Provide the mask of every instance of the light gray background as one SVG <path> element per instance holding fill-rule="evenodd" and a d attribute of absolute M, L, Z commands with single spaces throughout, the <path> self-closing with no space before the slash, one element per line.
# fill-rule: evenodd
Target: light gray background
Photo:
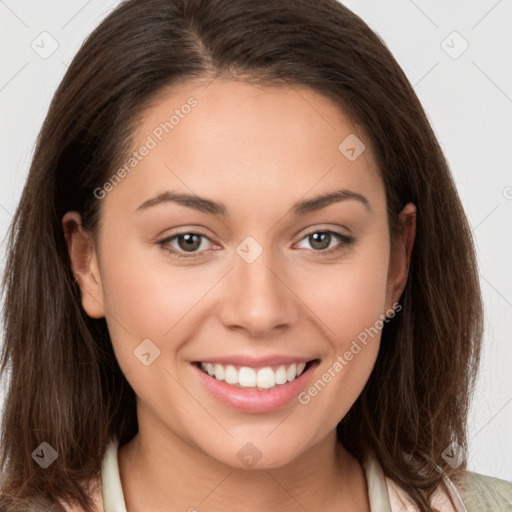
<path fill-rule="evenodd" d="M 481 373 L 470 418 L 470 436 L 469 470 L 512 480 L 512 370 L 512 342 L 508 324 L 512 316 L 512 159 L 510 150 L 512 143 L 512 0 L 433 1 L 421 0 L 346 0 L 345 4 L 364 19 L 383 39 L 404 70 L 425 108 L 450 164 L 476 238 L 482 288 L 486 311 L 486 331 Z M 118 4 L 118 0 L 54 0 L 42 2 L 34 0 L 0 0 L 0 229 L 2 262 L 0 270 L 4 269 L 5 249 L 4 237 L 22 190 L 33 152 L 35 140 L 54 92 L 66 69 L 82 42 L 103 17 Z M 50 56 L 44 55 L 52 50 L 53 38 L 59 46 Z M 3 404 L 3 389 L 0 398 Z"/>

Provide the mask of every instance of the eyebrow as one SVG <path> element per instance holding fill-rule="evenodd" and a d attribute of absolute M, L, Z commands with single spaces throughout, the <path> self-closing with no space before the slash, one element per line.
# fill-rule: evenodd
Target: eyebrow
<path fill-rule="evenodd" d="M 142 211 L 154 206 L 164 203 L 173 202 L 199 211 L 208 214 L 212 214 L 216 216 L 227 216 L 227 208 L 223 203 L 214 201 L 200 196 L 167 191 L 145 201 L 138 207 L 136 211 Z M 336 191 L 306 200 L 302 200 L 294 204 L 291 209 L 292 213 L 296 216 L 300 216 L 326 207 L 331 204 L 348 200 L 354 200 L 359 202 L 364 205 L 369 212 L 373 211 L 367 198 L 361 194 L 345 189 L 341 189 Z"/>

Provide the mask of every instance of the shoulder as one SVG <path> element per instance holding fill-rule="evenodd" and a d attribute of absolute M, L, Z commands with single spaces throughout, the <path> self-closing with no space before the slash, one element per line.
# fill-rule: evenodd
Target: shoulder
<path fill-rule="evenodd" d="M 512 509 L 512 482 L 486 475 L 467 471 L 455 484 L 464 503 L 469 512 L 476 512 L 492 510 L 494 512 L 510 512 Z"/>
<path fill-rule="evenodd" d="M 467 471 L 454 482 L 445 476 L 439 486 L 434 492 L 431 498 L 431 505 L 440 512 L 512 512 L 512 482 L 473 472 Z M 408 494 L 392 480 L 386 477 L 392 511 L 409 511 L 420 512 Z"/>

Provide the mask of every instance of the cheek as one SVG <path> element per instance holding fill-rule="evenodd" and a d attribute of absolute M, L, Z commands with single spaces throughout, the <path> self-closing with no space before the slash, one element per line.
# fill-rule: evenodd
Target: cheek
<path fill-rule="evenodd" d="M 206 283 L 197 278 L 192 267 L 188 269 L 177 269 L 166 263 L 165 256 L 149 263 L 147 248 L 124 246 L 120 252 L 117 240 L 113 237 L 104 242 L 102 264 L 102 284 L 104 293 L 107 321 L 114 349 L 119 361 L 128 370 L 141 364 L 134 356 L 134 352 L 144 339 L 150 339 L 163 354 L 164 350 L 172 352 L 177 348 L 173 346 L 173 339 L 178 339 L 175 334 L 181 326 L 181 321 L 205 293 L 205 288 L 211 280 L 210 288 L 215 283 L 211 277 Z"/>
<path fill-rule="evenodd" d="M 330 345 L 330 350 L 322 366 L 319 379 L 331 390 L 324 395 L 325 405 L 335 400 L 336 406 L 333 412 L 340 417 L 344 415 L 359 395 L 371 373 L 378 354 L 382 329 L 385 324 L 383 320 L 386 310 L 386 293 L 389 258 L 389 246 L 387 237 L 376 234 L 358 247 L 341 265 L 327 266 L 315 274 L 315 286 L 303 291 L 308 306 L 321 321 L 316 325 L 322 325 L 324 334 Z"/>
<path fill-rule="evenodd" d="M 152 414 L 159 416 L 156 411 L 167 403 L 167 413 L 162 413 L 169 426 L 177 421 L 172 412 L 179 408 L 183 413 L 188 411 L 197 415 L 198 411 L 192 405 L 184 405 L 188 397 L 176 380 L 180 378 L 175 362 L 182 344 L 186 342 L 197 327 L 197 322 L 192 325 L 197 306 L 207 290 L 216 284 L 210 277 L 202 280 L 193 275 L 192 270 L 180 271 L 166 264 L 148 264 L 147 259 L 139 256 L 135 251 L 131 254 L 126 251 L 121 259 L 115 261 L 105 262 L 105 272 L 108 276 L 106 300 L 108 315 L 108 326 L 114 352 L 121 368 L 130 385 L 142 402 L 152 409 Z"/>
<path fill-rule="evenodd" d="M 367 328 L 371 327 L 381 318 L 381 314 L 385 313 L 389 248 L 385 239 L 365 244 L 369 247 L 359 247 L 352 253 L 340 265 L 327 265 L 323 267 L 319 266 L 314 279 L 303 280 L 301 295 L 305 298 L 305 302 L 317 317 L 322 320 L 326 335 L 336 344 L 341 344 L 340 348 Z"/>
<path fill-rule="evenodd" d="M 309 411 L 324 411 L 332 428 L 341 420 L 352 406 L 363 389 L 373 369 L 379 351 L 385 303 L 386 267 L 385 262 L 356 265 L 345 268 L 339 268 L 337 272 L 330 271 L 330 285 L 316 289 L 316 293 L 309 295 L 307 303 L 321 321 L 316 324 L 321 325 L 325 337 L 329 344 L 315 380 L 299 397 L 299 402 L 307 407 Z"/>
<path fill-rule="evenodd" d="M 118 265 L 116 269 L 111 272 L 108 285 L 109 292 L 107 302 L 119 317 L 119 321 L 124 321 L 134 331 L 147 336 L 152 335 L 161 339 L 200 299 L 204 295 L 208 285 L 213 286 L 216 281 L 202 274 L 202 279 L 197 271 L 194 275 L 190 270 L 178 271 L 164 264 L 161 268 L 147 265 L 141 262 L 140 266 L 123 270 L 123 264 Z"/>

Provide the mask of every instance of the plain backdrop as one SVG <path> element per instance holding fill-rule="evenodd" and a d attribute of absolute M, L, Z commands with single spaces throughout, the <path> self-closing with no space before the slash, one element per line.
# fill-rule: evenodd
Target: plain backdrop
<path fill-rule="evenodd" d="M 477 245 L 481 282 L 486 313 L 486 329 L 481 371 L 470 417 L 470 444 L 468 468 L 473 471 L 512 480 L 512 340 L 509 323 L 512 318 L 512 139 L 512 0 L 385 0 L 346 0 L 345 4 L 368 23 L 382 38 L 406 73 L 425 109 L 449 162 L 472 227 Z M 0 0 L 0 238 L 1 272 L 5 264 L 5 234 L 20 196 L 33 153 L 34 144 L 51 99 L 69 63 L 86 37 L 119 2 L 92 0 Z M 4 395 L 0 389 L 1 404 Z"/>

